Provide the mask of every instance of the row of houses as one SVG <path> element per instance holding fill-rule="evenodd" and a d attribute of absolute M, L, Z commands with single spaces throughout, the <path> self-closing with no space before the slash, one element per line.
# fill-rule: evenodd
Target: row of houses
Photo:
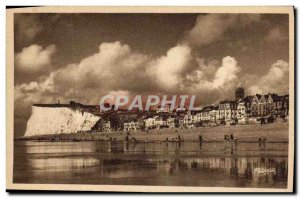
<path fill-rule="evenodd" d="M 289 112 L 289 96 L 287 95 L 280 96 L 277 94 L 271 94 L 262 95 L 258 94 L 244 97 L 244 89 L 241 87 L 237 88 L 235 93 L 236 97 L 235 100 L 225 100 L 218 103 L 219 104 L 205 106 L 201 109 L 192 111 L 187 110 L 187 108 L 178 108 L 171 112 L 170 110 L 170 106 L 163 107 L 159 107 L 156 112 L 151 114 L 141 113 L 139 115 L 132 118 L 122 119 L 117 118 L 117 124 L 109 119 L 103 120 L 101 131 L 108 131 L 112 130 L 123 131 L 130 131 L 145 130 L 165 128 L 189 128 L 201 126 L 232 125 L 230 124 L 246 124 L 268 122 L 270 117 L 274 118 L 279 117 L 283 118 L 287 116 Z"/>

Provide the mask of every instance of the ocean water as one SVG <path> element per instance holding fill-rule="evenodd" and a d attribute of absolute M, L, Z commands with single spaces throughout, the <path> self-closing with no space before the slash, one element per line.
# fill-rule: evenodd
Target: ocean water
<path fill-rule="evenodd" d="M 196 142 L 169 143 L 165 142 L 161 143 L 134 143 L 99 141 L 75 142 L 52 142 L 14 141 L 14 156 L 13 183 L 69 184 L 95 184 L 140 185 L 188 186 L 211 187 L 247 187 L 270 188 L 287 188 L 288 163 L 288 143 L 224 143 L 220 142 L 204 143 L 200 144 Z"/>

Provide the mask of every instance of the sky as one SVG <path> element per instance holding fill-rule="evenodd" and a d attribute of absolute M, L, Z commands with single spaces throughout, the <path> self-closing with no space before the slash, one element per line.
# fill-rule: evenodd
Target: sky
<path fill-rule="evenodd" d="M 14 124 L 16 136 L 21 136 L 25 133 L 27 120 L 30 116 L 32 103 L 54 103 L 58 101 L 62 103 L 67 103 L 71 100 L 86 104 L 98 104 L 101 97 L 107 94 L 122 94 L 133 97 L 137 94 L 146 95 L 150 94 L 165 95 L 183 94 L 197 96 L 197 104 L 201 106 L 212 104 L 225 99 L 234 99 L 234 89 L 241 84 L 245 89 L 246 95 L 274 93 L 283 94 L 288 94 L 289 57 L 288 14 L 101 14 L 50 14 L 46 13 L 34 14 L 25 14 L 19 13 L 14 15 L 15 83 L 15 117 Z"/>

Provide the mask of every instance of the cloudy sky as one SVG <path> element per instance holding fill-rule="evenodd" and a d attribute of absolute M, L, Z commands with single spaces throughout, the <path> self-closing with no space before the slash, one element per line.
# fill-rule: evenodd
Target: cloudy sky
<path fill-rule="evenodd" d="M 146 95 L 151 94 L 167 95 L 178 94 L 190 94 L 197 95 L 197 105 L 212 104 L 224 99 L 234 99 L 234 90 L 239 84 L 243 84 L 247 94 L 275 92 L 281 94 L 288 94 L 288 60 L 289 56 L 288 39 L 288 15 L 280 14 L 140 14 L 15 14 L 15 132 L 17 136 L 24 134 L 27 120 L 30 116 L 31 105 L 35 103 L 52 103 L 58 100 L 63 103 L 67 103 L 72 100 L 87 104 L 98 104 L 101 96 L 108 94 L 126 94 L 130 96 L 138 94 Z"/>

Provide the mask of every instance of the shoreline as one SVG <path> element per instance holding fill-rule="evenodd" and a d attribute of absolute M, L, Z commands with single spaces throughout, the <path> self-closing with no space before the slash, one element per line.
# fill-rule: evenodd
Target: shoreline
<path fill-rule="evenodd" d="M 37 136 L 19 137 L 14 139 L 17 140 L 44 141 L 57 142 L 98 141 L 124 141 L 140 143 L 177 142 L 199 142 L 200 135 L 203 139 L 203 142 L 209 143 L 210 142 L 224 142 L 224 135 L 230 136 L 231 134 L 236 138 L 239 143 L 253 143 L 257 142 L 268 143 L 288 143 L 289 138 L 288 123 L 271 123 L 273 124 L 259 125 L 241 125 L 229 126 L 207 127 L 203 127 L 188 129 L 181 129 L 177 128 L 171 129 L 162 129 L 146 131 L 124 132 L 108 132 L 86 133 L 58 134 L 54 134 Z M 229 140 L 234 142 L 234 139 Z"/>

